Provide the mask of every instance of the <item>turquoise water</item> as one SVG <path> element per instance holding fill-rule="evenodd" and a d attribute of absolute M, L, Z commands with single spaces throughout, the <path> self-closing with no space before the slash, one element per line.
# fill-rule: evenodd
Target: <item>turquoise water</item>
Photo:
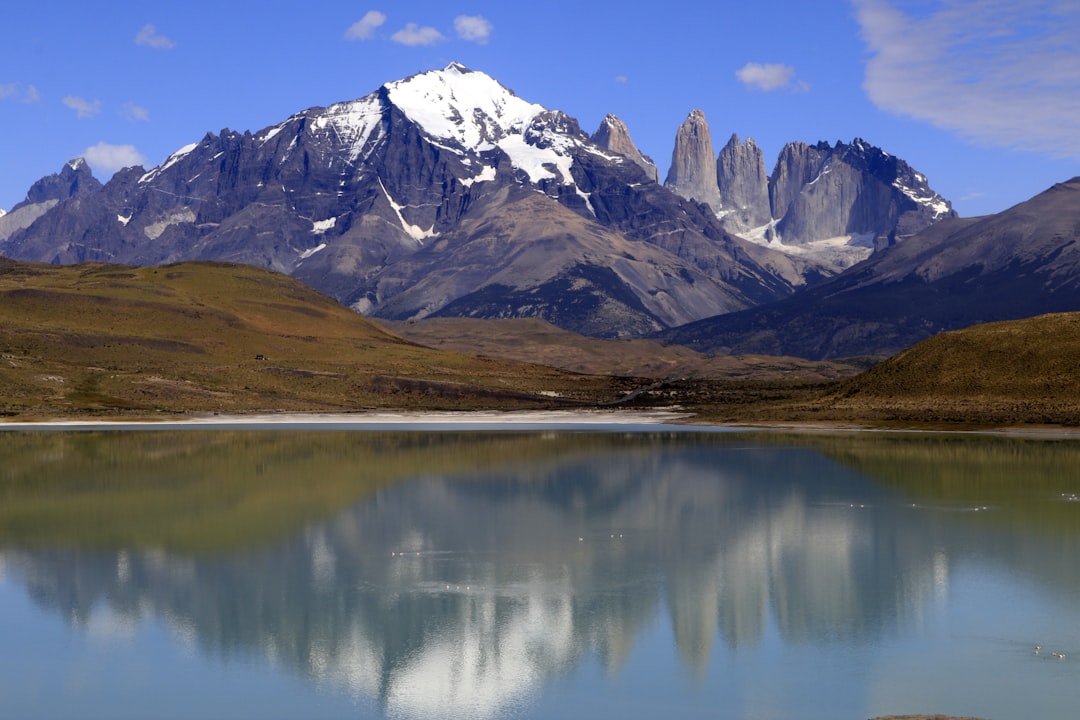
<path fill-rule="evenodd" d="M 1072 442 L 939 437 L 791 436 L 662 432 L 399 433 L 223 431 L 170 433 L 14 433 L 0 435 L 0 716 L 18 718 L 830 718 L 933 712 L 994 718 L 1080 717 L 1080 447 Z"/>

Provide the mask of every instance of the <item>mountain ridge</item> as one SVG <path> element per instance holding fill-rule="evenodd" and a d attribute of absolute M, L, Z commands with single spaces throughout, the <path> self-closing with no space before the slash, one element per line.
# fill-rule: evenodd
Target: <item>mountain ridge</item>
<path fill-rule="evenodd" d="M 879 253 L 843 273 L 777 302 L 692 323 L 662 334 L 663 339 L 705 352 L 758 353 L 820 359 L 864 355 L 889 356 L 941 331 L 954 330 L 984 323 L 1080 309 L 1080 177 L 1056 184 L 1040 194 L 1001 213 L 979 218 L 949 218 Z"/>
<path fill-rule="evenodd" d="M 655 168 L 635 147 L 624 124 L 612 117 L 590 138 L 570 116 L 521 99 L 488 75 L 455 64 L 384 84 L 363 98 L 305 110 L 255 132 L 224 129 L 182 147 L 153 169 L 122 169 L 105 185 L 87 183 L 75 196 L 52 190 L 54 198 L 33 204 L 41 216 L 0 238 L 0 252 L 22 260 L 57 263 L 96 261 L 149 265 L 191 260 L 242 262 L 292 275 L 369 316 L 404 319 L 443 315 L 546 318 L 565 328 L 601 337 L 641 335 L 778 300 L 836 272 L 809 255 L 796 255 L 728 233 L 713 207 L 686 199 L 655 182 Z M 715 160 L 701 156 L 716 186 Z M 702 114 L 700 141 L 709 139 Z"/>

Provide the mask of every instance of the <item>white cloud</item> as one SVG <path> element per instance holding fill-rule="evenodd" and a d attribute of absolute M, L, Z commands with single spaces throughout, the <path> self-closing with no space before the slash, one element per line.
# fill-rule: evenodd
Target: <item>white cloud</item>
<path fill-rule="evenodd" d="M 809 86 L 805 83 L 793 83 L 795 76 L 795 71 L 793 67 L 781 64 L 763 64 L 750 62 L 735 72 L 737 79 L 752 89 L 768 92 L 790 86 L 802 91 L 808 90 Z"/>
<path fill-rule="evenodd" d="M 919 15 L 908 14 L 888 0 L 853 0 L 861 33 L 870 55 L 865 67 L 864 90 L 875 105 L 885 111 L 914 118 L 957 133 L 973 142 L 1042 153 L 1052 156 L 1080 158 L 1080 56 L 1075 47 L 1080 34 L 1080 3 L 1050 0 L 936 0 Z"/>
<path fill-rule="evenodd" d="M 65 96 L 62 101 L 64 105 L 76 111 L 78 119 L 85 119 L 93 117 L 100 113 L 101 107 L 101 101 L 97 99 L 90 101 L 77 96 Z"/>
<path fill-rule="evenodd" d="M 144 107 L 135 104 L 131 102 L 125 102 L 121 108 L 121 115 L 129 120 L 136 121 L 149 121 L 149 111 Z"/>
<path fill-rule="evenodd" d="M 146 24 L 138 32 L 135 38 L 136 45 L 151 47 L 157 49 L 170 49 L 175 47 L 175 43 L 169 38 L 164 35 L 157 32 L 156 27 L 152 24 Z"/>
<path fill-rule="evenodd" d="M 10 99 L 19 101 L 25 104 L 34 104 L 40 101 L 41 95 L 37 88 L 32 84 L 27 86 L 25 91 L 22 90 L 19 84 L 13 83 L 8 84 L 0 84 L 0 100 Z"/>
<path fill-rule="evenodd" d="M 618 75 L 614 77 L 614 81 L 621 84 L 626 84 L 629 80 L 626 75 Z"/>
<path fill-rule="evenodd" d="M 487 43 L 493 29 L 492 24 L 482 16 L 472 16 L 462 15 L 454 18 L 454 27 L 456 32 L 461 39 L 482 44 Z"/>
<path fill-rule="evenodd" d="M 345 32 L 345 38 L 349 40 L 366 40 L 372 37 L 376 29 L 384 24 L 387 18 L 384 13 L 374 10 L 370 10 L 358 21 L 352 24 Z"/>
<path fill-rule="evenodd" d="M 117 171 L 123 168 L 147 164 L 147 159 L 133 145 L 112 145 L 104 142 L 100 142 L 88 148 L 83 153 L 83 157 L 93 169 L 99 171 L 101 178 L 110 177 Z"/>
<path fill-rule="evenodd" d="M 436 29 L 430 26 L 420 27 L 415 23 L 408 23 L 406 27 L 394 33 L 390 38 L 395 42 L 409 46 L 425 46 L 432 45 L 444 39 L 443 35 Z"/>

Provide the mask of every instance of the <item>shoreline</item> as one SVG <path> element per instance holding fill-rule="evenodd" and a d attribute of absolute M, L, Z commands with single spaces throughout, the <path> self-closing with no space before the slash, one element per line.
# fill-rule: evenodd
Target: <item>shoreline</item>
<path fill-rule="evenodd" d="M 383 428 L 419 430 L 440 429 L 517 429 L 565 427 L 599 428 L 609 426 L 615 428 L 672 426 L 690 419 L 693 414 L 682 411 L 661 409 L 657 410 L 550 410 L 528 411 L 380 411 L 349 413 L 259 413 L 236 415 L 203 414 L 168 418 L 118 418 L 114 419 L 86 418 L 26 420 L 0 420 L 0 431 L 65 430 L 91 429 L 98 430 L 138 430 L 244 428 L 378 429 Z M 710 427 L 727 428 L 727 426 L 696 426 L 703 429 Z M 695 426 L 678 425 L 692 430 Z"/>
<path fill-rule="evenodd" d="M 622 430 L 667 428 L 687 432 L 869 433 L 894 434 L 953 434 L 1045 439 L 1080 439 L 1080 428 L 1048 425 L 1027 426 L 921 427 L 917 425 L 884 425 L 866 422 L 774 421 L 716 423 L 700 421 L 694 413 L 675 408 L 645 410 L 607 409 L 484 411 L 452 411 L 386 410 L 337 413 L 271 412 L 244 414 L 196 414 L 168 417 L 65 418 L 49 417 L 33 420 L 0 420 L 0 432 L 104 430 L 126 431 L 145 430 L 242 429 L 264 430 L 305 429 L 437 431 L 472 430 Z"/>

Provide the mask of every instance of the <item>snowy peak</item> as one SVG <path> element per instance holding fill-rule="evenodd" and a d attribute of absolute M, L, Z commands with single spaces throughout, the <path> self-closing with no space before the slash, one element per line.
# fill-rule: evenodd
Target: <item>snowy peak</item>
<path fill-rule="evenodd" d="M 512 134 L 520 135 L 535 117 L 546 110 L 543 106 L 522 100 L 491 77 L 481 72 L 473 71 L 457 63 L 452 63 L 442 70 L 425 72 L 383 86 L 389 101 L 433 138 L 450 140 L 470 150 L 480 152 L 493 149 L 497 143 Z"/>

